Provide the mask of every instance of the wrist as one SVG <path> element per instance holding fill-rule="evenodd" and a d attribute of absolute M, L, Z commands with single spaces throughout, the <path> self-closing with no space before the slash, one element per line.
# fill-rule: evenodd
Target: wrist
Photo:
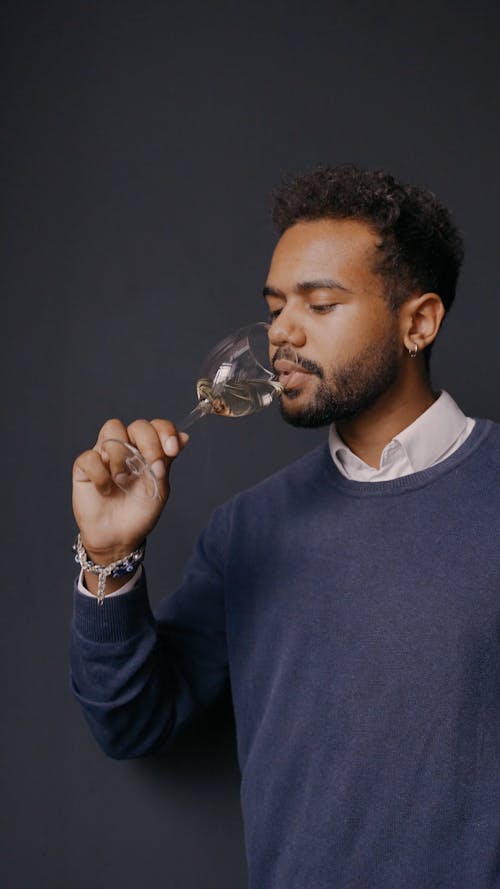
<path fill-rule="evenodd" d="M 115 578 L 111 576 L 107 577 L 104 593 L 104 597 L 116 592 L 134 580 L 140 567 L 138 567 L 134 572 Z M 82 574 L 83 586 L 88 592 L 97 597 L 99 590 L 99 580 L 98 575 L 89 571 L 82 570 Z"/>
<path fill-rule="evenodd" d="M 75 561 L 85 570 L 85 580 L 89 590 L 97 595 L 98 604 L 102 605 L 105 597 L 106 584 L 108 580 L 114 585 L 107 588 L 109 592 L 115 591 L 122 585 L 123 579 L 130 578 L 135 572 L 144 559 L 145 549 L 145 541 L 132 551 L 128 551 L 125 555 L 106 563 L 100 560 L 111 553 L 110 549 L 97 551 L 95 558 L 87 551 L 79 533 L 73 548 L 75 555 Z M 94 590 L 95 585 L 92 575 L 97 576 L 98 580 L 96 590 Z M 112 581 L 120 581 L 117 586 Z"/>
<path fill-rule="evenodd" d="M 105 567 L 112 563 L 119 561 L 125 558 L 133 551 L 140 547 L 141 542 L 125 545 L 117 545 L 110 547 L 102 548 L 88 545 L 82 535 L 80 538 L 88 557 L 95 565 Z"/>

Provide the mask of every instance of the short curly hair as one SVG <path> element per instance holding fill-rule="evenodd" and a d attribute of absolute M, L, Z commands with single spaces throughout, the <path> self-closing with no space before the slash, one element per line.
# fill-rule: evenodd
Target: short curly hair
<path fill-rule="evenodd" d="M 320 167 L 310 172 L 285 178 L 273 195 L 273 221 L 281 234 L 296 223 L 327 218 L 358 220 L 371 226 L 380 237 L 379 254 L 376 270 L 388 286 L 385 296 L 394 312 L 416 291 L 438 293 L 447 312 L 454 301 L 458 276 L 464 253 L 462 238 L 449 210 L 439 203 L 434 194 L 425 188 L 401 183 L 385 170 L 366 170 L 350 164 L 337 167 Z"/>

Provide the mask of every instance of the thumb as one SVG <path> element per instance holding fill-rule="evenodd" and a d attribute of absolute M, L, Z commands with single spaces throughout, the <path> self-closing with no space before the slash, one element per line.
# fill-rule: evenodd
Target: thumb
<path fill-rule="evenodd" d="M 81 467 L 77 464 L 75 464 L 73 472 L 73 480 L 76 482 L 85 482 L 89 480 L 88 476 Z"/>

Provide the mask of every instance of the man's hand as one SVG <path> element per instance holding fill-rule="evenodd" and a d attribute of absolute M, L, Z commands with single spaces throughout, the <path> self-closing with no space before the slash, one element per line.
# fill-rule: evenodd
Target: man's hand
<path fill-rule="evenodd" d="M 73 508 L 83 543 L 90 558 L 97 564 L 105 565 L 122 558 L 140 545 L 156 523 L 166 503 L 170 492 L 169 475 L 172 463 L 187 442 L 188 436 L 184 433 L 178 434 L 170 421 L 156 419 L 152 421 L 136 420 L 127 427 L 118 419 L 107 420 L 100 430 L 97 441 L 93 448 L 81 454 L 76 460 L 73 467 Z M 152 468 L 158 481 L 159 497 L 148 499 L 126 494 L 115 484 L 114 479 L 121 468 L 118 463 L 111 447 L 107 449 L 104 443 L 109 439 L 116 439 L 133 444 Z"/>

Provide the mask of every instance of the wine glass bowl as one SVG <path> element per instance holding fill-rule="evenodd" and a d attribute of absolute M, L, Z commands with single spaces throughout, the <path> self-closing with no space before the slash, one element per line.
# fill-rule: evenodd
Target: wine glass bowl
<path fill-rule="evenodd" d="M 199 417 L 209 413 L 227 417 L 242 417 L 268 406 L 282 391 L 276 376 L 269 366 L 269 350 L 268 333 L 269 325 L 264 322 L 258 322 L 235 331 L 219 342 L 210 352 L 203 363 L 196 386 L 198 403 L 194 409 L 176 424 L 178 431 L 186 431 Z"/>
<path fill-rule="evenodd" d="M 197 403 L 192 410 L 175 424 L 178 432 L 186 431 L 199 419 L 209 414 L 233 418 L 246 416 L 270 405 L 282 393 L 282 387 L 269 364 L 268 323 L 258 322 L 237 330 L 218 343 L 210 352 L 204 362 L 196 385 Z M 158 482 L 154 473 L 137 448 L 129 443 L 114 439 L 107 439 L 103 444 L 103 454 L 110 464 L 110 471 L 116 485 L 127 494 L 149 499 L 159 496 Z"/>

